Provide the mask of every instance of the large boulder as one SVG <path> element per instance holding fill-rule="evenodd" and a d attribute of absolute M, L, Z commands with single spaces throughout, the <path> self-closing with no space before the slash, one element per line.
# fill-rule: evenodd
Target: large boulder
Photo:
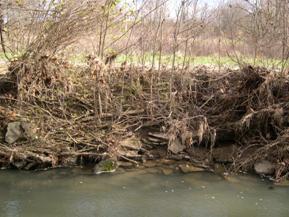
<path fill-rule="evenodd" d="M 254 168 L 255 172 L 259 175 L 270 175 L 274 174 L 275 170 L 275 165 L 269 161 L 265 160 L 261 160 L 263 161 L 259 161 L 254 164 Z"/>

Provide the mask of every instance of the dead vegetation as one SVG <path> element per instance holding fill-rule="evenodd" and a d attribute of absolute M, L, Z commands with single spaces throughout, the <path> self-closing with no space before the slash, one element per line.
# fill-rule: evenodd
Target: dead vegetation
<path fill-rule="evenodd" d="M 247 67 L 240 70 L 225 70 L 220 73 L 204 67 L 197 68 L 191 71 L 164 69 L 160 71 L 139 67 L 127 66 L 119 68 L 107 67 L 96 61 L 90 62 L 86 69 L 75 69 L 59 59 L 43 56 L 34 61 L 17 61 L 11 63 L 9 75 L 17 75 L 13 85 L 15 95 L 1 91 L 1 119 L 2 137 L 0 149 L 1 166 L 12 166 L 23 169 L 31 169 L 95 163 L 107 155 L 114 156 L 123 161 L 137 163 L 150 159 L 162 158 L 185 159 L 194 162 L 205 162 L 209 165 L 214 162 L 214 150 L 224 146 L 235 144 L 237 148 L 227 162 L 234 171 L 251 169 L 256 161 L 266 159 L 276 164 L 276 178 L 280 178 L 289 172 L 288 115 L 288 98 L 287 94 L 289 87 L 288 75 L 268 71 L 262 68 Z M 9 144 L 5 143 L 5 131 L 7 124 L 12 121 L 29 122 L 35 131 L 36 136 Z M 199 155 L 198 149 L 202 149 L 203 154 Z"/>
<path fill-rule="evenodd" d="M 232 171 L 251 170 L 256 161 L 265 160 L 274 164 L 276 181 L 289 175 L 289 133 L 288 104 L 289 78 L 285 68 L 278 71 L 270 71 L 264 68 L 247 66 L 237 70 L 221 69 L 216 70 L 204 67 L 191 68 L 186 64 L 186 56 L 182 67 L 176 67 L 175 58 L 180 44 L 177 36 L 180 30 L 176 21 L 173 62 L 170 68 L 162 67 L 161 62 L 163 37 L 161 21 L 158 26 L 157 34 L 160 38 L 159 51 L 160 55 L 158 71 L 155 66 L 155 55 L 151 67 L 128 65 L 126 61 L 119 67 L 113 67 L 114 54 L 106 56 L 104 52 L 107 32 L 109 27 L 110 13 L 116 9 L 114 1 L 107 1 L 113 10 L 109 12 L 96 1 L 83 1 L 79 3 L 69 0 L 63 5 L 51 5 L 45 17 L 40 10 L 43 22 L 36 23 L 40 26 L 32 35 L 21 51 L 22 55 L 15 60 L 11 60 L 7 73 L 0 77 L 0 166 L 31 170 L 66 166 L 95 164 L 108 156 L 137 165 L 141 162 L 165 158 L 188 161 L 208 169 L 216 162 L 226 164 Z M 104 63 L 92 55 L 87 58 L 88 62 L 86 67 L 76 67 L 56 56 L 59 50 L 64 50 L 81 36 L 94 29 L 100 21 L 101 27 L 98 55 L 101 59 L 107 58 Z M 123 36 L 132 31 L 139 18 L 135 16 L 136 23 L 127 29 Z M 189 49 L 190 39 L 194 40 L 188 33 L 185 50 Z M 181 18 L 186 12 L 182 6 L 179 11 Z M 152 12 L 163 5 L 156 5 Z M 154 45 L 154 56 L 158 49 Z M 35 16 L 30 19 L 35 22 Z M 5 40 L 1 40 L 3 46 Z"/>

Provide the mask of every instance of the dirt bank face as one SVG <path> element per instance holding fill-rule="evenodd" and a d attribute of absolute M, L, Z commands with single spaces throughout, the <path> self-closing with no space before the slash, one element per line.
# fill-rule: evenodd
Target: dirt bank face
<path fill-rule="evenodd" d="M 14 121 L 25 120 L 32 123 L 36 130 L 33 139 L 29 138 L 23 141 L 17 141 L 9 145 L 2 139 L 0 149 L 2 166 L 12 166 L 21 169 L 31 169 L 48 167 L 69 166 L 80 164 L 95 164 L 108 157 L 136 165 L 149 160 L 164 159 L 185 160 L 208 168 L 216 162 L 228 165 L 232 171 L 251 170 L 256 162 L 266 160 L 276 165 L 274 176 L 279 179 L 287 173 L 289 168 L 288 99 L 289 83 L 288 76 L 260 68 L 247 67 L 241 70 L 225 70 L 221 73 L 201 67 L 192 71 L 163 69 L 159 71 L 127 66 L 119 68 L 107 67 L 98 62 L 89 63 L 86 69 L 76 69 L 55 58 L 44 57 L 36 61 L 14 62 L 11 68 L 17 74 L 14 87 L 16 95 L 1 93 L 2 107 L 17 113 Z M 3 132 L 7 131 L 5 123 L 2 127 Z M 223 152 L 230 153 L 222 157 Z M 1 117 L 7 119 L 7 114 Z"/>

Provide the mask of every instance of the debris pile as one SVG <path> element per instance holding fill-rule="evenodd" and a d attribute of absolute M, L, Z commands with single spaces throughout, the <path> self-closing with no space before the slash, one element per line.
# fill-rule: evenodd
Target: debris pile
<path fill-rule="evenodd" d="M 15 98 L 10 100 L 8 104 L 18 115 L 15 121 L 27 120 L 37 127 L 37 139 L 8 143 L 4 140 L 0 142 L 0 165 L 11 166 L 20 160 L 27 163 L 16 168 L 27 168 L 29 164 L 35 163 L 30 168 L 65 166 L 75 164 L 94 164 L 109 156 L 135 164 L 151 159 L 160 158 L 185 159 L 195 163 L 197 159 L 210 165 L 214 160 L 214 149 L 234 144 L 237 148 L 233 156 L 228 157 L 233 171 L 254 169 L 255 162 L 268 161 L 275 165 L 275 177 L 279 179 L 289 173 L 289 96 L 289 76 L 283 74 L 249 66 L 239 70 L 224 69 L 220 72 L 202 66 L 193 70 L 161 69 L 160 71 L 141 67 L 128 66 L 117 68 L 100 65 L 98 61 L 90 62 L 85 69 L 76 69 L 57 59 L 52 59 L 44 56 L 35 62 L 13 62 L 9 74 L 17 75 L 17 89 Z M 0 97 L 7 99 L 2 90 Z M 203 155 L 196 153 L 201 148 Z M 8 122 L 2 129 L 7 130 Z"/>

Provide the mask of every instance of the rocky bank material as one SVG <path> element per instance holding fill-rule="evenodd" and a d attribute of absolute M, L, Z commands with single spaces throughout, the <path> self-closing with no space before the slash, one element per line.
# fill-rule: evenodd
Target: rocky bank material
<path fill-rule="evenodd" d="M 254 168 L 255 172 L 260 175 L 270 175 L 274 174 L 275 170 L 275 165 L 269 161 L 265 160 L 261 161 L 260 161 L 256 163 L 255 162 Z"/>

